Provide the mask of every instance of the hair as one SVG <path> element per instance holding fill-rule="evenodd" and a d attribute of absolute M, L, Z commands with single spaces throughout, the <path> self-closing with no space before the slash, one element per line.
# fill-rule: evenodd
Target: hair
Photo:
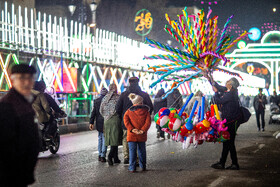
<path fill-rule="evenodd" d="M 263 90 L 263 88 L 259 88 L 259 92 L 262 92 Z"/>
<path fill-rule="evenodd" d="M 237 89 L 240 85 L 238 80 L 234 77 L 230 79 L 229 80 L 229 84 L 235 89 Z"/>

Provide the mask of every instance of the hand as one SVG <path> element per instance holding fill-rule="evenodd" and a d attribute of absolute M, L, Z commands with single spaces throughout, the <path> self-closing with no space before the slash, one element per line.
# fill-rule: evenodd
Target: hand
<path fill-rule="evenodd" d="M 139 134 L 144 134 L 144 131 L 143 130 L 139 130 Z"/>
<path fill-rule="evenodd" d="M 132 132 L 136 134 L 139 134 L 139 130 L 137 129 L 133 129 Z"/>
<path fill-rule="evenodd" d="M 90 124 L 89 129 L 92 130 L 94 129 L 94 124 Z"/>
<path fill-rule="evenodd" d="M 212 86 L 212 88 L 214 92 L 218 92 L 217 88 L 214 86 Z"/>

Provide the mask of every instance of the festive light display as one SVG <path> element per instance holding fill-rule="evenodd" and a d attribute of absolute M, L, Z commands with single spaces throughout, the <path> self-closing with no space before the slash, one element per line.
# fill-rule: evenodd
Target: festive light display
<path fill-rule="evenodd" d="M 15 64 L 19 64 L 18 60 L 15 54 L 8 54 L 6 58 L 5 63 L 4 61 L 1 52 L 0 55 L 0 64 L 2 71 L 0 79 L 0 88 L 1 90 L 3 83 L 4 79 L 4 77 L 7 83 L 9 88 L 11 88 L 11 83 L 8 72 L 8 68 L 12 58 Z"/>
<path fill-rule="evenodd" d="M 255 41 L 259 40 L 261 36 L 261 32 L 260 29 L 259 29 L 255 27 L 252 28 L 248 31 L 252 34 L 249 34 L 248 36 L 251 40 Z"/>
<path fill-rule="evenodd" d="M 212 12 L 211 8 L 206 15 L 203 9 L 196 15 L 188 15 L 187 7 L 182 11 L 183 15 L 178 15 L 179 21 L 172 21 L 167 14 L 165 16 L 167 21 L 171 27 L 165 26 L 165 31 L 167 32 L 183 46 L 184 50 L 180 50 L 169 45 L 165 45 L 150 39 L 146 39 L 146 41 L 150 46 L 171 53 L 166 55 L 160 55 L 145 56 L 144 59 L 161 59 L 171 61 L 171 63 L 154 66 L 150 66 L 149 69 L 152 69 L 156 74 L 161 75 L 159 79 L 151 84 L 151 88 L 157 84 L 166 81 L 173 81 L 179 84 L 174 87 L 164 96 L 166 97 L 175 89 L 185 82 L 203 76 L 203 74 L 210 74 L 214 71 L 219 70 L 218 66 L 220 61 L 222 61 L 222 65 L 226 65 L 228 61 L 224 55 L 239 41 L 248 34 L 246 31 L 234 40 L 228 35 L 226 33 L 229 24 L 233 16 L 229 17 L 223 29 L 219 41 L 217 34 L 218 29 L 217 26 L 218 16 L 210 17 Z M 179 76 L 173 74 L 190 69 L 191 74 L 184 75 L 179 77 Z M 223 70 L 224 72 L 229 73 L 235 76 L 239 76 L 238 74 Z M 190 24 L 193 19 L 194 25 Z"/>

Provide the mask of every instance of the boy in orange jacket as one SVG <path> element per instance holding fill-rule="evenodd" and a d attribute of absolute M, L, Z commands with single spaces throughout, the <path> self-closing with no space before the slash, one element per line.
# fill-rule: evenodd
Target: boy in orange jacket
<path fill-rule="evenodd" d="M 135 172 L 136 170 L 136 162 L 137 156 L 136 152 L 138 148 L 138 154 L 140 167 L 142 171 L 146 171 L 146 146 L 145 142 L 147 141 L 147 132 L 150 127 L 151 123 L 151 117 L 149 112 L 150 108 L 146 105 L 143 105 L 143 98 L 140 96 L 133 93 L 132 93 L 128 96 L 129 98 L 133 104 L 133 106 L 129 108 L 126 112 L 124 116 L 124 123 L 127 129 L 127 140 L 129 148 L 129 171 L 131 172 Z"/>

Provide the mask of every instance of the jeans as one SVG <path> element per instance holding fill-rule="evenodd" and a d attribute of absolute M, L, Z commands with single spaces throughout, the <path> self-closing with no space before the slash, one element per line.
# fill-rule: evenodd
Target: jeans
<path fill-rule="evenodd" d="M 223 143 L 223 148 L 221 157 L 220 162 L 221 163 L 224 165 L 225 165 L 227 158 L 229 152 L 230 152 L 231 160 L 232 160 L 232 164 L 238 165 L 237 153 L 236 152 L 235 143 L 236 131 L 238 127 L 238 122 L 235 121 L 227 125 L 228 127 L 228 131 L 230 135 L 230 139 L 224 142 Z"/>
<path fill-rule="evenodd" d="M 127 130 L 123 130 L 123 149 L 124 159 L 128 159 L 129 157 L 129 151 L 127 139 Z"/>
<path fill-rule="evenodd" d="M 264 114 L 265 116 L 265 110 L 258 110 L 257 109 L 256 114 L 257 126 L 259 130 L 260 128 L 260 117 L 261 115 L 262 126 L 263 130 L 265 126 Z"/>
<path fill-rule="evenodd" d="M 146 169 L 146 146 L 145 142 L 128 142 L 129 150 L 129 171 L 134 171 L 136 170 L 137 154 L 137 149 L 138 151 L 138 152 L 140 168 L 145 169 Z"/>
<path fill-rule="evenodd" d="M 98 132 L 98 148 L 99 156 L 102 157 L 106 157 L 107 147 L 106 145 L 105 147 L 105 138 L 103 133 L 102 132 Z"/>

